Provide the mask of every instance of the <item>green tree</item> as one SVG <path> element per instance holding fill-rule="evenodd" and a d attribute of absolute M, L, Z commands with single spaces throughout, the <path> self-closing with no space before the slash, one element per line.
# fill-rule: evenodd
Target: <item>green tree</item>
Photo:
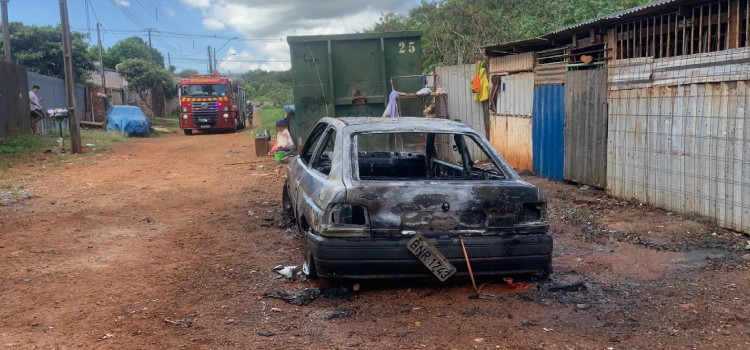
<path fill-rule="evenodd" d="M 104 67 L 111 69 L 115 69 L 117 64 L 121 63 L 129 59 L 139 59 L 148 60 L 149 56 L 149 49 L 148 45 L 142 38 L 134 36 L 119 41 L 114 45 L 103 52 Z M 152 57 L 154 62 L 160 66 L 165 68 L 165 60 L 163 55 L 156 49 L 152 49 Z M 98 48 L 93 48 L 89 50 L 89 58 L 98 62 Z"/>
<path fill-rule="evenodd" d="M 20 22 L 10 22 L 10 38 L 12 55 L 18 59 L 20 63 L 33 72 L 57 78 L 64 78 L 64 68 L 62 48 L 62 32 L 59 26 L 45 26 L 25 25 Z M 76 82 L 85 83 L 94 67 L 87 54 L 88 44 L 84 41 L 86 37 L 85 33 L 71 31 L 72 60 Z M 0 53 L 3 52 L 3 44 L 0 40 Z"/>
<path fill-rule="evenodd" d="M 293 80 L 291 70 L 281 71 L 266 71 L 257 69 L 243 74 L 242 78 L 245 83 L 246 89 L 246 95 L 249 100 L 256 101 L 270 101 L 277 105 L 284 105 L 291 104 L 293 100 L 292 85 Z"/>
<path fill-rule="evenodd" d="M 192 76 L 193 74 L 197 74 L 199 73 L 197 70 L 193 69 L 185 69 L 176 74 L 177 77 L 184 78 L 188 78 Z"/>
<path fill-rule="evenodd" d="M 424 33 L 422 39 L 423 59 L 422 66 L 429 69 L 436 65 L 472 63 L 483 58 L 483 47 L 495 44 L 538 36 L 560 28 L 598 17 L 624 9 L 648 3 L 653 0 L 568 0 L 564 1 L 536 0 L 442 0 L 435 2 L 424 1 L 418 6 L 411 9 L 408 16 L 391 13 L 382 14 L 379 21 L 365 32 L 379 32 L 409 30 L 420 30 Z"/>
<path fill-rule="evenodd" d="M 128 81 L 128 88 L 132 91 L 137 92 L 142 101 L 152 110 L 152 101 L 147 98 L 151 89 L 156 89 L 163 88 L 168 98 L 172 95 L 173 80 L 171 74 L 165 69 L 157 64 L 141 59 L 129 59 L 122 62 L 117 71 Z"/>

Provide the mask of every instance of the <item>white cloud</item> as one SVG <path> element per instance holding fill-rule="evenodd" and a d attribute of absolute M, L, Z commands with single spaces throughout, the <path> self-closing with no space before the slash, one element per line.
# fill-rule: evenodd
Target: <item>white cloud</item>
<path fill-rule="evenodd" d="M 175 12 L 171 7 L 165 6 L 164 5 L 163 10 L 168 16 L 173 17 L 177 14 Z"/>
<path fill-rule="evenodd" d="M 204 29 L 211 30 L 233 29 L 247 39 L 283 39 L 274 42 L 246 41 L 247 48 L 238 51 L 233 48 L 227 55 L 236 54 L 220 64 L 221 71 L 241 72 L 257 68 L 272 70 L 289 69 L 289 63 L 271 63 L 282 61 L 289 61 L 289 47 L 284 38 L 291 35 L 316 35 L 352 33 L 368 28 L 378 21 L 382 12 L 406 13 L 409 9 L 419 4 L 419 0 L 383 0 L 375 2 L 368 0 L 327 0 L 323 1 L 291 0 L 272 2 L 265 0 L 179 0 L 186 4 L 194 4 L 201 9 Z M 240 62 L 257 60 L 270 62 Z"/>
<path fill-rule="evenodd" d="M 180 2 L 190 7 L 203 8 L 209 7 L 211 3 L 211 0 L 180 0 Z"/>
<path fill-rule="evenodd" d="M 124 7 L 129 7 L 130 5 L 130 1 L 126 0 L 114 0 L 114 1 L 117 6 Z"/>
<path fill-rule="evenodd" d="M 221 30 L 225 29 L 225 26 L 223 22 L 218 19 L 209 17 L 210 18 L 204 18 L 202 21 L 203 27 L 209 30 Z"/>

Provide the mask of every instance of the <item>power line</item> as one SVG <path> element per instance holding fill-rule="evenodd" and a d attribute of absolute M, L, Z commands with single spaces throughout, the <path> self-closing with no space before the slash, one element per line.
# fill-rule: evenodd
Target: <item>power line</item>
<path fill-rule="evenodd" d="M 280 61 L 258 60 L 226 60 L 222 62 L 228 62 L 249 63 L 271 63 L 286 64 L 292 62 L 290 61 Z M 175 61 L 179 60 L 180 61 L 205 61 L 205 59 L 189 58 L 178 58 L 172 57 L 172 60 Z"/>
<path fill-rule="evenodd" d="M 285 38 L 240 38 L 228 36 L 215 35 L 195 34 L 179 33 L 164 31 L 153 31 L 158 34 L 151 34 L 154 35 L 158 35 L 164 37 L 173 37 L 180 36 L 200 38 L 211 39 L 235 39 L 241 41 L 255 41 L 270 42 L 285 41 Z M 139 33 L 139 31 L 128 30 L 114 29 L 108 29 L 107 32 L 116 32 L 122 34 L 135 33 Z"/>

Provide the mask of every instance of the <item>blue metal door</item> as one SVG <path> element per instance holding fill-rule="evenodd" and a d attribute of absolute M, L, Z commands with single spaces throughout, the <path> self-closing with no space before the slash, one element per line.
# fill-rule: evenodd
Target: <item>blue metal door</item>
<path fill-rule="evenodd" d="M 532 117 L 533 168 L 538 175 L 558 181 L 563 181 L 564 165 L 564 115 L 565 105 L 564 100 L 565 96 L 563 84 L 545 84 L 535 86 Z"/>

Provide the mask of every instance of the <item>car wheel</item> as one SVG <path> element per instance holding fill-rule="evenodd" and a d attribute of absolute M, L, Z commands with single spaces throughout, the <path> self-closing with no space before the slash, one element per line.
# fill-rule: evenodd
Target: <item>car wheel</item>
<path fill-rule="evenodd" d="M 193 131 L 194 130 L 190 130 L 186 129 L 187 130 L 183 130 L 184 134 L 187 135 L 192 135 Z"/>
<path fill-rule="evenodd" d="M 314 258 L 308 248 L 307 238 L 304 234 L 302 238 L 303 240 L 303 253 L 304 259 L 302 267 L 302 272 L 306 275 L 308 279 L 316 280 L 318 277 L 317 271 L 315 265 Z"/>
<path fill-rule="evenodd" d="M 285 180 L 284 186 L 282 192 L 282 207 L 284 214 L 290 217 L 294 217 L 294 210 L 290 196 L 288 186 L 288 180 Z"/>

